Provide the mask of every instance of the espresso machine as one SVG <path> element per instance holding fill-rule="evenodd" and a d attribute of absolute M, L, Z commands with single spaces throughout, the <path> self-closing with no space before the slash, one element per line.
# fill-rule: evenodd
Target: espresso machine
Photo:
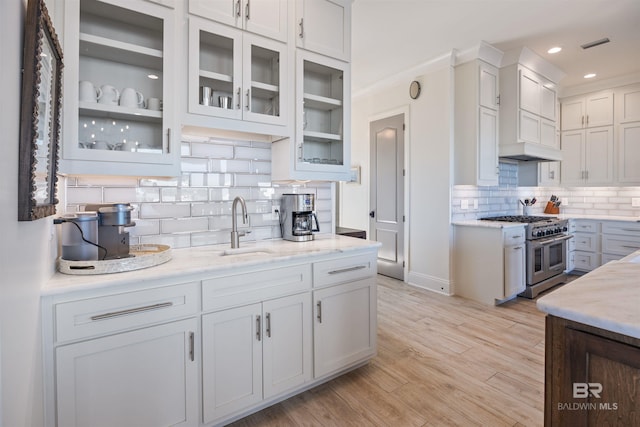
<path fill-rule="evenodd" d="M 280 217 L 280 223 L 283 240 L 298 241 L 296 242 L 314 240 L 313 232 L 320 232 L 317 218 L 314 212 L 315 208 L 315 196 L 312 194 L 283 194 L 281 202 Z"/>
<path fill-rule="evenodd" d="M 131 212 L 134 208 L 128 203 L 116 203 L 112 204 L 94 204 L 85 206 L 85 210 L 98 212 L 98 243 L 100 247 L 105 248 L 100 250 L 100 259 L 117 259 L 130 257 L 130 243 L 129 234 L 124 228 L 135 226 L 135 223 L 131 221 Z M 106 250 L 106 254 L 102 253 Z"/>

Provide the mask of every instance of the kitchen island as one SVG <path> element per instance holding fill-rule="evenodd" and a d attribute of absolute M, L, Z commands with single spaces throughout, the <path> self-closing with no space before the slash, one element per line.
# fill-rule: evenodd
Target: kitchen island
<path fill-rule="evenodd" d="M 368 362 L 376 354 L 376 268 L 378 243 L 344 236 L 318 235 L 315 240 L 301 243 L 275 240 L 241 244 L 241 248 L 230 250 L 228 245 L 198 247 L 174 250 L 170 261 L 152 268 L 121 273 L 98 275 L 55 275 L 42 290 L 43 338 L 45 369 L 45 404 L 47 425 L 121 425 L 154 426 L 160 425 L 205 426 L 223 425 L 320 384 Z"/>
<path fill-rule="evenodd" d="M 638 278 L 640 274 L 640 250 L 620 260 L 608 263 L 564 286 L 540 298 L 537 302 L 538 308 L 548 314 L 546 320 L 545 365 L 545 426 L 585 425 L 640 425 L 640 288 Z"/>

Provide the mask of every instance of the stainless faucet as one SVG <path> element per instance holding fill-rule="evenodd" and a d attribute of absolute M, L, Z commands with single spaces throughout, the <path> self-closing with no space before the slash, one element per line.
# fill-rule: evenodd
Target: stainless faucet
<path fill-rule="evenodd" d="M 240 202 L 242 209 L 242 214 L 243 224 L 246 224 L 247 216 L 247 210 L 245 200 L 240 196 L 236 196 L 233 202 L 232 209 L 232 220 L 231 243 L 231 248 L 239 248 L 239 237 L 247 235 L 245 231 L 238 232 L 237 227 L 237 214 L 236 210 L 237 208 L 237 203 Z"/>

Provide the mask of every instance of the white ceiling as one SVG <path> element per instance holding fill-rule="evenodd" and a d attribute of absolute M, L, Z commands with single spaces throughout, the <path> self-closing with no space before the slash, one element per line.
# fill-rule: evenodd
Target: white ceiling
<path fill-rule="evenodd" d="M 640 72 L 640 0 L 353 0 L 352 19 L 352 88 L 354 93 L 405 70 L 419 65 L 449 52 L 453 49 L 464 50 L 477 45 L 482 40 L 503 51 L 526 46 L 568 74 L 558 83 L 563 88 Z M 579 46 L 608 36 L 610 43 L 584 50 Z M 553 55 L 546 53 L 549 48 L 556 45 L 564 48 L 560 53 Z M 597 77 L 588 81 L 582 77 L 589 72 L 597 73 Z"/>

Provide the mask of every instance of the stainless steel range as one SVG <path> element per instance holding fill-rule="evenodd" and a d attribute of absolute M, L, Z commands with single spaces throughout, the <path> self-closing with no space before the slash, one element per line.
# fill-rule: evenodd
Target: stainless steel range
<path fill-rule="evenodd" d="M 535 216 L 502 216 L 481 218 L 485 220 L 526 223 L 526 290 L 518 295 L 529 298 L 534 298 L 541 292 L 566 281 L 567 277 L 565 273 L 567 250 L 567 242 L 572 236 L 568 234 L 568 221 L 559 219 L 555 217 Z"/>

